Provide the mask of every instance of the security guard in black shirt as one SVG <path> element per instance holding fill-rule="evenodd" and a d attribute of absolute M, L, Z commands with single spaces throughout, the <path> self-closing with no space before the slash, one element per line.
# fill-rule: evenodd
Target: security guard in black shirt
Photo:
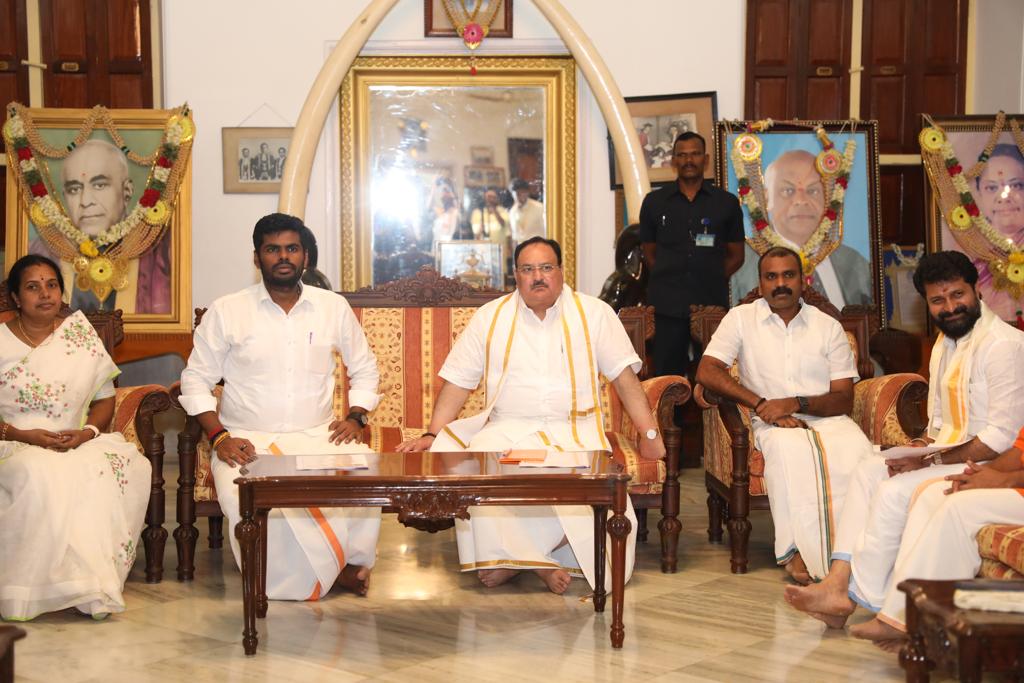
<path fill-rule="evenodd" d="M 674 143 L 672 165 L 678 176 L 677 183 L 652 191 L 645 197 L 640 214 L 640 237 L 650 274 L 647 302 L 655 307 L 654 370 L 655 375 L 687 374 L 690 343 L 689 314 L 691 304 L 728 306 L 728 283 L 730 276 L 740 268 L 744 259 L 744 229 L 740 205 L 737 197 L 703 180 L 709 159 L 704 138 L 697 133 L 687 132 L 678 136 Z"/>

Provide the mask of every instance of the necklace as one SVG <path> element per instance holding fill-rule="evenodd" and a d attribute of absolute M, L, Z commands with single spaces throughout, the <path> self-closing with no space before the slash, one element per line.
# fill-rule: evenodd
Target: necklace
<path fill-rule="evenodd" d="M 31 338 L 23 324 L 22 317 L 19 315 L 17 319 L 19 328 L 24 338 L 32 348 L 37 348 L 41 345 L 45 344 L 52 336 L 56 329 L 56 325 L 51 322 L 51 331 L 42 341 L 36 342 Z"/>

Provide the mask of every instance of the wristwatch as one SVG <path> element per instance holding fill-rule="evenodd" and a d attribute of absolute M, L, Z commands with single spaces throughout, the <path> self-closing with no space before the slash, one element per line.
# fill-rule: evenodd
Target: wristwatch
<path fill-rule="evenodd" d="M 941 451 L 937 451 L 927 455 L 922 458 L 922 461 L 927 461 L 933 465 L 942 465 L 943 463 L 941 455 Z"/>
<path fill-rule="evenodd" d="M 658 434 L 658 430 L 654 428 L 646 430 L 644 436 L 649 440 L 653 440 L 657 438 Z"/>
<path fill-rule="evenodd" d="M 798 401 L 799 407 L 798 412 L 806 414 L 809 408 L 809 402 L 807 398 L 802 396 L 797 396 L 796 399 Z"/>
<path fill-rule="evenodd" d="M 346 420 L 352 420 L 358 423 L 361 428 L 366 426 L 368 422 L 368 417 L 366 413 L 356 411 L 352 411 L 346 416 Z"/>

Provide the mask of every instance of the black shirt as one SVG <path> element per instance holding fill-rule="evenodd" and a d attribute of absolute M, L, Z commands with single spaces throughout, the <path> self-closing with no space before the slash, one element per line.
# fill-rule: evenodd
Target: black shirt
<path fill-rule="evenodd" d="M 679 190 L 677 182 L 653 191 L 646 196 L 641 207 L 639 231 L 641 242 L 656 244 L 655 265 L 648 284 L 648 303 L 654 306 L 657 314 L 681 318 L 688 317 L 690 304 L 728 306 L 728 283 L 724 269 L 725 244 L 743 242 L 745 237 L 740 204 L 735 196 L 705 181 L 692 202 Z"/>

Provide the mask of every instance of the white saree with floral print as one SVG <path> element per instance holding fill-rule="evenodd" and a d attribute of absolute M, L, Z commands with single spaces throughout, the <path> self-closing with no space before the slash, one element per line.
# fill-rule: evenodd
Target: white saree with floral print
<path fill-rule="evenodd" d="M 42 613 L 74 607 L 86 614 L 99 615 L 125 610 L 122 588 L 134 562 L 145 515 L 151 479 L 151 463 L 119 434 L 101 434 L 71 450 L 60 452 L 13 441 L 0 441 L 0 616 L 7 620 L 29 620 Z M 119 371 L 85 316 L 77 312 L 68 317 L 47 340 L 34 349 L 24 344 L 4 325 L 0 325 L 0 417 L 16 428 L 56 431 L 82 428 L 92 401 L 114 395 L 112 380 Z"/>

